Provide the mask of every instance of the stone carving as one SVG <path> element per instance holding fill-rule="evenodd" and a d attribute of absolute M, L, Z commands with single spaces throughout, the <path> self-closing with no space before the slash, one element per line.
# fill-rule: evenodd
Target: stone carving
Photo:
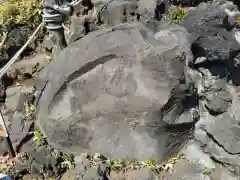
<path fill-rule="evenodd" d="M 87 21 L 93 21 L 93 16 L 96 16 L 96 11 L 95 11 L 90 15 L 89 16 L 88 11 L 93 9 L 93 3 L 89 0 L 45 0 L 44 5 L 43 16 L 43 20 L 45 21 L 47 29 L 51 31 L 50 32 L 54 34 L 55 45 L 54 49 L 55 53 L 53 54 L 58 54 L 59 50 L 60 51 L 67 46 L 67 42 L 65 37 L 64 30 L 66 27 L 63 23 L 70 17 L 74 16 L 75 17 L 80 14 L 84 15 L 83 19 L 79 20 L 83 22 L 83 24 Z M 71 18 L 71 21 L 75 21 L 71 24 L 75 25 L 76 23 L 76 18 Z M 71 28 L 74 32 L 75 27 L 71 27 Z"/>

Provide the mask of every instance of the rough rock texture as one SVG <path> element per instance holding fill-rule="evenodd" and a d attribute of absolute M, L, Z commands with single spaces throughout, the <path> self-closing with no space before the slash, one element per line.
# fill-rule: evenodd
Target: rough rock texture
<path fill-rule="evenodd" d="M 187 29 L 188 32 L 191 33 L 192 38 L 193 42 L 201 36 L 203 35 L 208 36 L 215 36 L 224 37 L 229 40 L 233 40 L 233 37 L 231 37 L 231 32 L 229 32 L 224 28 L 226 28 L 224 23 L 223 22 L 224 18 L 227 16 L 226 13 L 215 5 L 210 4 L 206 4 L 206 5 L 200 8 L 196 8 L 196 10 L 189 13 L 187 17 L 181 21 L 180 21 L 179 25 L 180 25 Z"/>
<path fill-rule="evenodd" d="M 12 105 L 17 106 L 18 108 L 17 107 L 13 113 L 9 106 L 6 107 L 10 109 L 1 109 L 6 124 L 13 146 L 18 153 L 22 147 L 25 151 L 25 152 L 29 151 L 29 147 L 31 149 L 32 147 L 29 143 L 25 148 L 25 143 L 30 139 L 30 135 L 32 135 L 28 133 L 33 130 L 34 125 L 32 120 L 26 120 L 26 119 L 23 113 L 24 113 L 24 107 L 23 103 L 27 101 L 26 96 L 24 98 L 23 94 L 20 99 L 16 99 L 16 97 L 12 97 L 15 99 L 16 103 L 14 103 L 14 100 L 11 100 Z M 4 154 L 8 151 L 8 147 L 6 142 L 5 139 L 1 138 L 0 141 L 0 155 Z M 17 97 L 19 97 L 18 94 Z"/>
<path fill-rule="evenodd" d="M 234 38 L 234 34 L 235 30 L 228 31 L 224 25 L 224 19 L 227 15 L 222 10 L 214 5 L 207 4 L 206 6 L 201 8 L 197 8 L 196 11 L 189 13 L 188 17 L 180 22 L 179 24 L 186 28 L 191 35 L 192 45 L 192 52 L 194 56 L 194 61 L 188 63 L 192 64 L 193 68 L 196 69 L 200 76 L 199 80 L 195 81 L 199 88 L 198 90 L 200 94 L 205 100 L 205 105 L 211 113 L 221 113 L 226 112 L 232 101 L 232 97 L 226 85 L 230 78 L 236 84 L 239 78 L 236 75 L 237 64 L 239 51 L 240 46 Z"/>
<path fill-rule="evenodd" d="M 8 34 L 6 42 L 5 41 L 4 46 L 1 50 L 0 57 L 0 66 L 2 66 L 9 61 L 12 57 L 27 41 L 32 32 L 33 31 L 29 28 L 24 26 L 16 28 L 15 28 L 11 30 Z M 28 55 L 36 49 L 36 45 L 35 43 L 31 43 L 26 49 L 22 55 L 20 56 L 22 57 L 26 55 Z"/>
<path fill-rule="evenodd" d="M 28 118 L 26 120 L 25 113 L 26 115 L 25 109 L 25 105 L 28 101 L 32 102 L 33 98 L 33 95 L 38 88 L 33 87 L 38 83 L 33 79 L 29 79 L 29 75 L 34 76 L 47 64 L 49 60 L 47 59 L 45 54 L 41 54 L 19 61 L 12 65 L 7 74 L 3 77 L 2 82 L 2 95 L 1 100 L 5 102 L 3 109 L 1 106 L 1 111 L 3 115 L 9 131 L 11 140 L 12 140 L 14 148 L 19 152 L 28 152 L 32 150 L 35 146 L 29 139 L 31 139 L 31 133 L 28 132 L 33 130 L 33 123 L 32 119 Z M 0 155 L 6 154 L 8 147 L 4 139 L 0 138 Z"/>
<path fill-rule="evenodd" d="M 18 109 L 19 110 L 24 110 L 26 101 L 31 100 L 32 98 L 32 93 L 34 93 L 34 88 L 32 87 L 27 87 L 21 86 L 23 87 L 15 86 L 17 87 L 12 87 L 8 88 L 6 92 L 7 95 L 6 99 L 5 104 L 8 110 L 13 112 Z"/>
<path fill-rule="evenodd" d="M 196 84 L 201 101 L 200 112 L 201 110 L 201 116 L 200 120 L 196 125 L 195 140 L 200 142 L 203 151 L 209 154 L 210 157 L 223 164 L 226 166 L 230 166 L 235 171 L 240 168 L 239 157 L 239 126 L 239 96 L 237 91 L 239 83 L 239 60 L 240 46 L 234 38 L 235 28 L 231 29 L 227 29 L 224 21 L 226 14 L 219 8 L 213 5 L 207 4 L 205 7 L 199 8 L 195 11 L 190 13 L 188 17 L 179 24 L 186 28 L 191 35 L 192 47 L 192 52 L 194 57 L 194 61 L 189 63 L 195 72 L 195 77 L 191 76 L 192 79 Z"/>
<path fill-rule="evenodd" d="M 171 90 L 185 80 L 184 69 L 185 63 L 191 56 L 188 38 L 182 40 L 182 37 L 188 37 L 186 31 L 178 26 L 173 27 L 169 26 L 169 36 L 162 40 L 157 40 L 152 32 L 140 23 L 133 23 L 131 24 L 124 24 L 120 26 L 93 32 L 72 44 L 59 54 L 59 58 L 50 65 L 45 78 L 49 80 L 44 90 L 39 102 L 37 114 L 37 120 L 43 131 L 48 137 L 49 143 L 54 147 L 69 152 L 77 154 L 84 152 L 98 152 L 108 157 L 122 158 L 126 157 L 142 159 L 147 159 L 152 158 L 156 160 L 162 160 L 166 157 L 179 150 L 188 140 L 192 138 L 193 122 L 188 123 L 178 124 L 175 120 L 174 125 L 169 125 L 161 119 L 161 108 L 168 100 Z M 173 94 L 177 94 L 181 91 L 185 92 L 185 88 L 179 90 L 175 89 L 176 93 L 171 92 Z M 180 34 L 181 40 L 174 35 L 175 31 Z M 191 104 L 181 104 L 185 111 L 185 105 L 188 105 L 188 110 Z M 169 115 L 165 111 L 165 115 Z"/>
<path fill-rule="evenodd" d="M 33 122 L 29 121 L 27 122 L 24 120 L 26 120 L 24 114 L 18 111 L 15 111 L 13 115 L 12 121 L 11 132 L 11 140 L 15 148 L 18 149 L 18 147 L 20 144 L 28 134 L 29 130 L 33 127 Z"/>
<path fill-rule="evenodd" d="M 37 148 L 28 153 L 29 154 L 24 156 L 26 157 L 22 157 L 20 163 L 19 161 L 12 167 L 12 171 L 8 174 L 10 175 L 12 179 L 35 179 L 37 180 L 50 179 L 58 176 L 59 171 L 59 167 L 57 159 L 58 158 L 53 155 L 53 152 L 51 148 L 47 146 L 41 146 Z M 26 173 L 25 171 L 29 172 L 31 176 L 27 175 L 25 175 Z"/>
<path fill-rule="evenodd" d="M 197 6 L 201 3 L 204 2 L 211 1 L 213 0 L 180 0 L 182 1 L 176 0 L 172 0 L 172 4 L 178 6 L 189 6 L 187 7 Z"/>
<path fill-rule="evenodd" d="M 119 0 L 115 1 L 111 1 L 110 3 L 106 3 L 106 5 L 101 8 L 101 10 L 99 14 L 99 21 L 100 21 L 112 26 L 116 25 L 137 19 L 137 11 L 138 5 L 136 0 Z"/>
<path fill-rule="evenodd" d="M 48 141 L 54 148 L 79 155 L 84 152 L 90 153 L 97 152 L 109 158 L 135 158 L 139 160 L 153 159 L 157 161 L 162 161 L 177 152 L 188 143 L 183 152 L 186 158 L 174 166 L 174 170 L 170 172 L 163 172 L 156 177 L 145 168 L 139 170 L 122 173 L 111 172 L 108 179 L 163 179 L 163 176 L 169 179 L 203 180 L 218 179 L 226 180 L 239 179 L 226 168 L 239 173 L 240 166 L 239 125 L 239 94 L 238 90 L 239 52 L 240 46 L 234 38 L 235 28 L 230 29 L 226 23 L 226 14 L 218 7 L 209 3 L 198 7 L 185 19 L 180 22 L 181 27 L 177 25 L 170 25 L 154 20 L 154 14 L 153 10 L 156 4 L 152 1 L 147 2 L 149 9 L 145 11 L 141 10 L 140 22 L 122 24 L 120 23 L 134 20 L 136 11 L 135 1 L 122 0 L 111 2 L 101 13 L 102 20 L 109 26 L 117 24 L 121 24 L 110 28 L 105 28 L 91 33 L 71 44 L 66 48 L 41 76 L 44 81 L 49 80 L 38 103 L 37 120 L 44 134 L 48 136 Z M 91 168 L 90 163 L 81 161 L 79 165 L 64 175 L 61 179 L 100 179 L 98 172 L 105 165 Z M 26 134 L 29 128 L 20 112 L 15 111 L 12 121 L 12 139 L 16 147 Z M 20 61 L 14 65 L 13 69 L 19 69 L 22 73 L 32 74 L 43 66 L 48 60 L 41 61 L 41 55 L 35 62 Z M 22 88 L 18 87 L 7 88 L 7 107 L 12 97 L 17 97 L 21 94 Z M 50 160 L 42 158 L 40 163 L 36 158 L 33 162 L 38 170 L 42 171 L 40 164 L 46 164 Z M 200 119 L 192 116 L 191 109 L 196 107 L 200 104 Z M 221 167 L 214 162 L 214 160 L 221 163 Z M 213 172 L 206 176 L 206 170 Z M 31 91 L 27 87 L 24 92 Z M 37 63 L 39 68 L 34 68 Z"/>
<path fill-rule="evenodd" d="M 204 151 L 210 153 L 210 156 L 226 165 L 230 165 L 231 167 L 235 169 L 240 167 L 240 163 L 239 162 L 240 158 L 239 153 L 240 152 L 239 147 L 239 119 L 239 99 L 237 95 L 233 92 L 231 93 L 236 95 L 233 96 L 233 101 L 232 106 L 228 108 L 228 111 L 222 114 L 217 116 L 213 116 L 209 114 L 209 113 L 202 109 L 202 114 L 200 122 L 201 130 L 196 131 L 195 139 L 199 141 L 205 145 Z"/>
<path fill-rule="evenodd" d="M 201 75 L 201 80 L 197 83 L 199 88 L 199 95 L 204 98 L 202 98 L 206 107 L 209 111 L 210 113 L 215 114 L 220 114 L 226 112 L 229 107 L 231 106 L 232 100 L 232 96 L 230 92 L 230 90 L 227 85 L 227 76 L 228 78 L 227 69 L 222 66 L 214 65 L 206 69 L 202 67 L 198 69 Z"/>
<path fill-rule="evenodd" d="M 8 75 L 9 76 L 13 78 L 18 80 L 28 79 L 35 75 L 45 67 L 48 65 L 50 58 L 45 54 L 38 54 L 30 56 L 29 56 L 26 58 L 22 59 L 22 60 L 15 63 L 10 67 L 7 73 Z M 19 77 L 20 76 L 22 77 Z"/>
<path fill-rule="evenodd" d="M 191 39 L 193 43 L 192 46 L 192 50 L 195 61 L 199 57 L 205 57 L 206 61 L 200 65 L 207 67 L 218 65 L 218 66 L 227 67 L 227 70 L 230 75 L 229 78 L 231 78 L 235 84 L 239 85 L 239 70 L 240 44 L 236 41 L 234 37 L 234 33 L 237 32 L 235 28 L 228 30 L 224 21 L 226 15 L 223 10 L 219 8 L 214 5 L 207 4 L 205 8 L 197 8 L 196 11 L 189 13 L 188 17 L 180 22 L 179 25 L 184 26 L 191 35 Z"/>
<path fill-rule="evenodd" d="M 180 150 L 185 145 L 183 152 L 186 158 L 173 166 L 170 172 L 162 172 L 156 176 L 146 168 L 117 173 L 113 171 L 108 175 L 111 179 L 163 180 L 165 176 L 168 180 L 184 179 L 189 180 L 235 180 L 239 178 L 227 169 L 239 174 L 240 163 L 239 128 L 239 87 L 237 87 L 239 79 L 237 75 L 239 70 L 239 45 L 234 38 L 235 28 L 230 28 L 226 22 L 226 14 L 218 7 L 209 3 L 201 5 L 191 12 L 188 17 L 180 22 L 183 27 L 158 21 L 154 17 L 154 9 L 157 2 L 140 0 L 139 5 L 148 7 L 140 10 L 141 16 L 138 23 L 130 23 L 102 29 L 91 33 L 67 47 L 41 76 L 39 83 L 49 80 L 38 103 L 37 119 L 50 144 L 55 148 L 78 155 L 84 152 L 92 153 L 97 152 L 109 158 L 135 158 L 139 160 L 153 159 L 157 161 L 162 161 Z M 132 20 L 136 17 L 135 1 L 119 0 L 110 3 L 102 12 L 102 20 L 109 26 Z M 96 167 L 92 167 L 88 159 L 80 160 L 75 158 L 77 166 L 66 173 L 61 179 L 105 179 L 99 176 L 99 168 L 103 174 L 108 174 L 103 163 Z M 30 127 L 19 111 L 15 111 L 8 124 L 15 147 L 20 145 Z M 34 74 L 45 65 L 48 61 L 39 56 L 33 60 L 23 60 L 16 63 L 8 74 L 14 77 L 14 70 L 18 70 L 23 74 Z M 32 156 L 30 167 L 39 171 L 43 171 L 43 166 L 56 166 L 55 161 L 51 164 L 47 154 L 39 149 Z M 19 99 L 20 94 L 30 92 L 30 88 L 11 87 L 7 89 L 7 107 L 13 107 L 15 100 Z M 191 109 L 199 105 L 200 116 L 192 116 Z M 24 145 L 21 150 L 30 149 Z"/>

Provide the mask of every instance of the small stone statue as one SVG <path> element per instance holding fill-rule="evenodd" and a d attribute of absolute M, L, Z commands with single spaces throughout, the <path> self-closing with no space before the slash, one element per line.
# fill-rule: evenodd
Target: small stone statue
<path fill-rule="evenodd" d="M 44 1 L 43 20 L 45 21 L 47 29 L 51 32 L 53 33 L 55 41 L 55 47 L 53 48 L 55 52 L 54 54 L 58 54 L 61 50 L 67 46 L 67 44 L 64 33 L 64 27 L 65 27 L 63 23 L 71 16 L 76 13 L 75 11 L 86 8 L 85 6 L 86 2 L 92 2 L 89 0 L 46 0 Z"/>
<path fill-rule="evenodd" d="M 50 151 L 48 147 L 46 146 L 42 146 L 37 149 L 37 150 L 30 153 L 30 157 L 28 163 L 29 172 L 38 174 L 44 177 L 45 180 L 47 178 L 45 177 L 49 177 L 52 175 L 57 176 L 58 174 L 57 164 L 57 160 L 52 156 Z"/>

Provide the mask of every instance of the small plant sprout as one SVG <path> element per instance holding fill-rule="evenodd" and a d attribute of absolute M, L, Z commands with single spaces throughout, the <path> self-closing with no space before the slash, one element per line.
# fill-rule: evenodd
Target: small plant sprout
<path fill-rule="evenodd" d="M 34 132 L 34 136 L 33 141 L 37 144 L 35 145 L 39 146 L 48 138 L 42 134 L 39 128 L 35 128 Z"/>
<path fill-rule="evenodd" d="M 93 157 L 93 161 L 95 162 L 99 162 L 101 159 L 101 155 L 99 153 L 95 153 Z"/>
<path fill-rule="evenodd" d="M 85 157 L 91 162 L 91 166 L 93 166 L 97 165 L 101 162 L 102 162 L 106 163 L 107 167 L 112 170 L 117 172 L 121 171 L 134 170 L 146 167 L 151 170 L 154 171 L 158 172 L 158 173 L 162 171 L 169 171 L 173 169 L 173 166 L 183 159 L 185 158 L 184 154 L 180 153 L 166 161 L 165 163 L 159 163 L 154 160 L 150 159 L 149 159 L 145 161 L 131 160 L 123 159 L 125 160 L 113 159 L 105 158 L 101 155 L 98 153 L 97 153 L 93 156 L 85 154 L 84 158 Z"/>
<path fill-rule="evenodd" d="M 28 120 L 33 118 L 35 113 L 36 109 L 35 105 L 31 104 L 30 102 L 26 102 L 25 104 L 24 102 L 25 109 L 24 110 L 26 119 L 28 119 Z"/>
<path fill-rule="evenodd" d="M 108 160 L 107 163 L 109 168 L 114 171 L 120 171 L 123 167 L 123 165 L 120 160 Z"/>
<path fill-rule="evenodd" d="M 168 21 L 171 23 L 177 23 L 181 21 L 182 19 L 186 18 L 187 14 L 188 16 L 188 11 L 185 9 L 181 7 L 172 7 L 169 11 L 169 12 L 167 16 Z"/>
<path fill-rule="evenodd" d="M 240 15 L 237 15 L 236 18 L 236 26 L 239 27 L 240 25 Z"/>
<path fill-rule="evenodd" d="M 146 164 L 149 169 L 155 169 L 156 162 L 154 160 L 150 159 L 148 160 L 147 160 Z"/>
<path fill-rule="evenodd" d="M 208 176 L 212 175 L 211 174 L 211 170 L 209 168 L 205 167 L 203 173 L 203 175 Z"/>
<path fill-rule="evenodd" d="M 59 163 L 61 168 L 64 169 L 70 169 L 74 167 L 75 166 L 75 162 L 74 157 L 73 155 L 68 155 L 63 153 L 59 153 L 58 157 L 58 161 L 61 163 Z"/>

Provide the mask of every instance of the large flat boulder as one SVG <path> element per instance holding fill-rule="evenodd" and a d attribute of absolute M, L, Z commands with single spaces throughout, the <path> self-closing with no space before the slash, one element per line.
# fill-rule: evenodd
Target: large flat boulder
<path fill-rule="evenodd" d="M 43 132 L 48 138 L 48 142 L 54 147 L 63 151 L 76 154 L 97 152 L 109 157 L 118 158 L 130 158 L 163 160 L 166 156 L 177 152 L 192 136 L 193 122 L 178 124 L 176 120 L 172 126 L 161 118 L 161 108 L 168 100 L 173 88 L 177 89 L 178 85 L 185 80 L 185 62 L 191 58 L 189 36 L 185 29 L 176 25 L 165 27 L 162 31 L 169 35 L 164 38 L 158 38 L 161 34 L 156 35 L 141 23 L 137 22 L 129 24 L 123 24 L 116 27 L 99 30 L 91 33 L 70 45 L 60 53 L 58 57 L 49 67 L 44 77 L 48 82 L 39 101 L 37 113 L 37 121 Z M 182 113 L 189 110 L 182 104 L 177 112 Z M 183 101 L 190 107 L 189 101 Z M 185 92 L 187 88 L 180 88 Z"/>

